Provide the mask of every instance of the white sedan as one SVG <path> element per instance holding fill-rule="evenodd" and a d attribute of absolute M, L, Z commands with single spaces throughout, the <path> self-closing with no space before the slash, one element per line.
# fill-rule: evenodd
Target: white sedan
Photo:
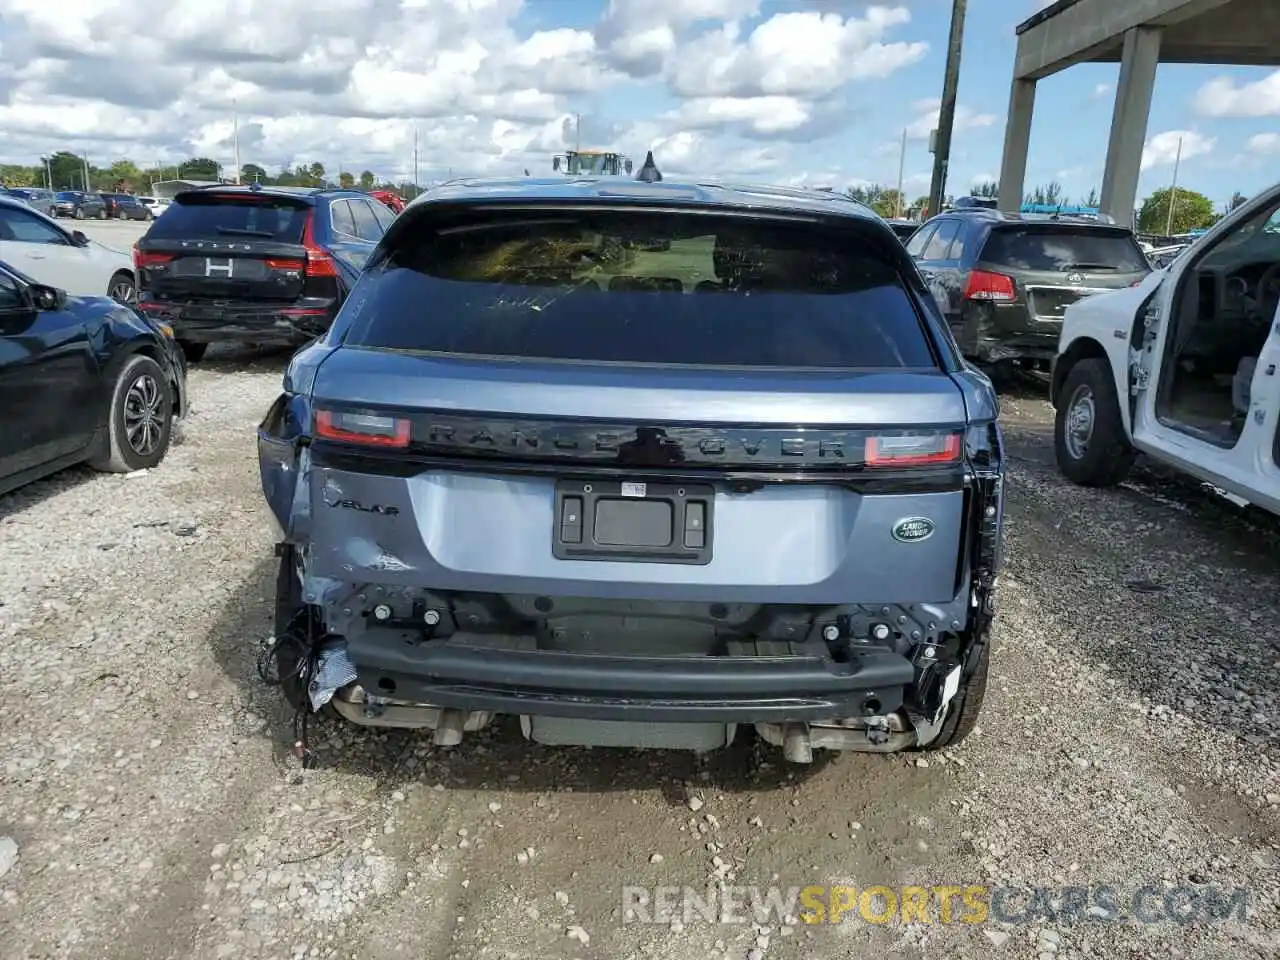
<path fill-rule="evenodd" d="M 0 198 L 0 260 L 37 281 L 63 290 L 73 296 L 110 296 L 126 304 L 135 300 L 135 284 L 133 263 L 130 255 L 89 239 L 79 231 L 69 231 L 54 220 L 17 201 Z"/>

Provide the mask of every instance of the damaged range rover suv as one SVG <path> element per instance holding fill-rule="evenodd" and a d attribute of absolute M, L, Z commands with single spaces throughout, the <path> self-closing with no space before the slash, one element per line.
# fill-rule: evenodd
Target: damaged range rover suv
<path fill-rule="evenodd" d="M 430 728 L 438 745 L 453 745 L 500 714 L 518 715 L 524 736 L 539 743 L 715 750 L 747 725 L 797 763 L 821 748 L 885 752 L 953 746 L 972 729 L 984 696 L 1002 529 L 1002 441 L 991 382 L 963 364 L 930 295 L 891 229 L 865 207 L 829 193 L 694 184 L 527 179 L 449 183 L 411 204 L 388 231 L 329 332 L 295 356 L 258 434 L 263 493 L 281 529 L 274 668 L 302 723 L 318 708 L 363 725 Z"/>

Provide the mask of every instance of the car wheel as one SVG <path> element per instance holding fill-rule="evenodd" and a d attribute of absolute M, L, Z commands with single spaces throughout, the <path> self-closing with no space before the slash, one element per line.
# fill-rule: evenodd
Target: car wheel
<path fill-rule="evenodd" d="M 128 213 L 124 210 L 120 210 L 117 214 L 117 219 L 124 220 L 128 219 Z"/>
<path fill-rule="evenodd" d="M 941 729 L 937 737 L 929 743 L 913 748 L 918 751 L 935 751 L 956 746 L 967 737 L 976 725 L 985 697 L 988 680 L 991 642 L 989 635 L 981 638 L 972 654 L 976 661 L 967 680 L 962 680 L 961 686 L 948 705 Z"/>
<path fill-rule="evenodd" d="M 123 473 L 155 467 L 164 458 L 170 443 L 172 428 L 173 398 L 167 378 L 157 362 L 148 356 L 139 354 L 128 357 L 115 383 L 112 393 L 106 449 L 91 462 L 95 469 L 111 472 Z"/>
<path fill-rule="evenodd" d="M 82 208 L 76 207 L 73 214 L 74 219 L 81 220 L 85 218 L 84 212 Z"/>
<path fill-rule="evenodd" d="M 1065 378 L 1055 419 L 1054 447 L 1056 459 L 1061 473 L 1072 482 L 1086 486 L 1112 486 L 1121 482 L 1128 474 L 1136 455 L 1125 434 L 1117 393 L 1109 362 L 1100 358 L 1086 358 L 1075 364 Z"/>
<path fill-rule="evenodd" d="M 132 274 L 122 271 L 112 276 L 108 288 L 107 295 L 123 304 L 132 305 L 136 297 L 136 291 Z"/>
<path fill-rule="evenodd" d="M 199 343 L 186 340 L 177 340 L 178 344 L 188 362 L 193 364 L 199 362 L 205 354 L 209 345 L 208 343 Z"/>
<path fill-rule="evenodd" d="M 108 219 L 108 214 L 105 208 L 101 210 L 98 216 L 98 219 L 103 220 Z"/>

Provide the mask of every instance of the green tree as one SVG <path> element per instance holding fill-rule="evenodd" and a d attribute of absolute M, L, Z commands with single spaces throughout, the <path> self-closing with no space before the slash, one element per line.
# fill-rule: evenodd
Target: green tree
<path fill-rule="evenodd" d="M 1093 186 L 1082 203 L 1083 206 L 1092 207 L 1098 207 L 1100 203 L 1099 193 L 1097 188 Z"/>
<path fill-rule="evenodd" d="M 367 191 L 374 188 L 376 181 L 376 177 L 374 173 L 368 170 L 364 170 L 359 177 L 359 184 L 361 189 Z"/>
<path fill-rule="evenodd" d="M 199 157 L 183 161 L 179 166 L 181 179 L 192 180 L 204 180 L 213 181 L 219 179 L 219 165 L 215 160 L 205 157 Z"/>
<path fill-rule="evenodd" d="M 1160 188 L 1145 199 L 1139 213 L 1139 229 L 1144 232 L 1163 235 L 1166 231 L 1166 225 L 1170 224 L 1170 231 L 1173 235 L 1212 225 L 1217 218 L 1213 203 L 1209 198 L 1200 193 L 1182 188 L 1177 188 L 1172 200 L 1173 214 L 1171 220 L 1169 216 L 1171 196 L 1175 191 L 1168 188 Z"/>
<path fill-rule="evenodd" d="M 345 189 L 350 189 L 354 187 L 355 183 L 355 177 L 351 172 L 344 171 L 339 174 L 339 186 Z"/>
<path fill-rule="evenodd" d="M 1066 205 L 1068 202 L 1063 192 L 1062 185 L 1055 180 L 1046 184 L 1038 185 L 1024 199 L 1027 203 L 1043 205 Z"/>
<path fill-rule="evenodd" d="M 264 168 L 256 164 L 247 163 L 242 166 L 240 173 L 240 178 L 243 183 L 266 183 L 270 181 L 270 177 Z"/>
<path fill-rule="evenodd" d="M 316 162 L 311 163 L 307 172 L 310 178 L 318 182 L 323 181 L 325 174 L 325 168 L 321 163 Z"/>
<path fill-rule="evenodd" d="M 141 171 L 133 161 L 122 158 L 112 163 L 106 172 L 113 188 L 117 184 L 123 183 L 128 190 L 137 190 L 142 184 L 144 179 Z"/>
<path fill-rule="evenodd" d="M 971 190 L 972 196 L 990 199 L 998 199 L 999 193 L 999 185 L 994 181 L 982 181 L 974 184 Z"/>
<path fill-rule="evenodd" d="M 26 187 L 43 185 L 44 175 L 42 168 L 35 168 L 18 165 L 0 165 L 0 183 L 9 187 Z"/>
<path fill-rule="evenodd" d="M 58 151 L 48 158 L 48 166 L 51 174 L 54 189 L 81 189 L 85 187 L 83 174 L 84 166 L 84 159 L 68 151 Z"/>

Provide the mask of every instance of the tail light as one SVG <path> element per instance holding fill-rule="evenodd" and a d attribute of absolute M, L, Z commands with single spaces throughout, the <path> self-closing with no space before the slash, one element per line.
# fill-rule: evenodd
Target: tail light
<path fill-rule="evenodd" d="M 865 447 L 865 463 L 871 467 L 917 466 L 959 463 L 962 455 L 962 436 L 957 433 L 928 433 L 918 434 L 885 435 L 868 437 Z"/>
<path fill-rule="evenodd" d="M 1007 275 L 977 270 L 970 272 L 964 293 L 964 299 L 988 301 L 1013 301 L 1016 297 L 1013 279 Z"/>
<path fill-rule="evenodd" d="M 267 258 L 265 262 L 268 268 L 286 271 L 297 271 L 301 272 L 304 268 L 304 261 L 299 259 L 291 258 Z"/>
<path fill-rule="evenodd" d="M 136 270 L 140 270 L 148 267 L 152 267 L 171 262 L 175 259 L 174 255 L 162 253 L 145 252 L 141 250 L 135 245 L 133 249 L 133 259 Z"/>
<path fill-rule="evenodd" d="M 411 430 L 409 420 L 392 416 L 342 411 L 318 410 L 316 414 L 316 437 L 324 439 L 366 446 L 399 449 L 408 448 Z"/>
<path fill-rule="evenodd" d="M 316 242 L 314 234 L 314 213 L 309 213 L 306 219 L 302 241 L 303 245 L 306 250 L 305 272 L 307 276 L 316 277 L 339 277 L 338 271 L 332 257 Z"/>

